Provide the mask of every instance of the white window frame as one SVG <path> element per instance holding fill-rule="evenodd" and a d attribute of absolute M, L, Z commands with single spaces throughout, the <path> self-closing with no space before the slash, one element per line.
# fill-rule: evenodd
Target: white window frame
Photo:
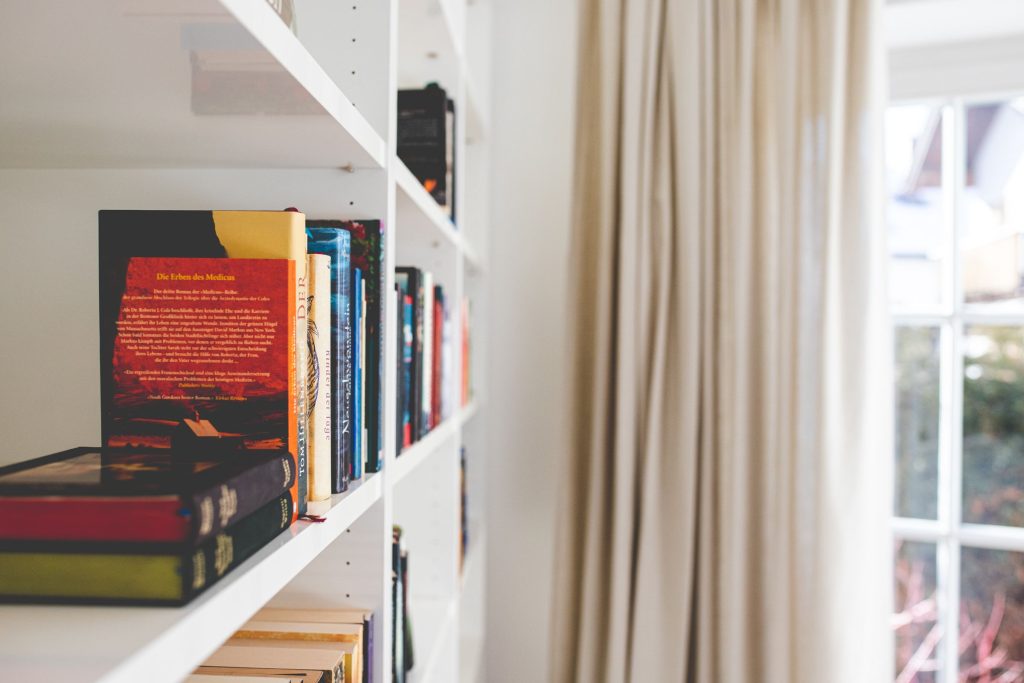
<path fill-rule="evenodd" d="M 986 312 L 983 306 L 965 304 L 962 283 L 962 260 L 960 244 L 964 226 L 960 214 L 965 184 L 966 137 L 965 132 L 966 109 L 971 105 L 1000 102 L 1024 96 L 1024 87 L 1018 90 L 915 100 L 892 100 L 889 105 L 922 104 L 942 107 L 942 176 L 944 208 L 942 279 L 943 300 L 940 306 L 913 308 L 893 307 L 891 311 L 894 330 L 900 327 L 938 327 L 940 334 L 939 374 L 940 378 L 937 518 L 933 520 L 897 517 L 891 521 L 895 540 L 936 544 L 936 593 L 942 638 L 937 653 L 940 665 L 937 677 L 942 683 L 956 683 L 959 672 L 959 632 L 961 547 L 1024 552 L 1024 528 L 962 522 L 964 328 L 973 325 L 1007 325 L 1024 327 L 1024 312 L 1010 314 Z"/>

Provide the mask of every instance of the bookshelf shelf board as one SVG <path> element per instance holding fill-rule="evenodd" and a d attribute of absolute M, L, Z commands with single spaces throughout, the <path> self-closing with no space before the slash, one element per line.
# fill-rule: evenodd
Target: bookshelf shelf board
<path fill-rule="evenodd" d="M 448 600 L 420 598 L 414 595 L 410 599 L 410 606 L 416 663 L 411 672 L 412 683 L 440 680 L 435 672 L 446 641 L 451 635 L 457 612 L 457 600 Z"/>
<path fill-rule="evenodd" d="M 110 607 L 11 605 L 0 606 L 0 657 L 5 675 L 14 679 L 94 681 L 112 683 L 180 681 L 376 502 L 382 497 L 382 475 L 373 475 L 345 493 L 334 496 L 325 523 L 298 522 L 194 601 L 183 607 Z"/>
<path fill-rule="evenodd" d="M 469 244 L 466 239 L 461 240 L 462 252 L 469 272 L 476 275 L 481 275 L 486 273 L 486 265 L 473 247 Z"/>
<path fill-rule="evenodd" d="M 475 82 L 466 69 L 466 99 L 467 103 L 466 132 L 467 144 L 480 144 L 486 140 L 488 127 L 486 114 L 484 112 Z"/>
<path fill-rule="evenodd" d="M 433 198 L 401 160 L 396 159 L 394 164 L 397 188 L 396 197 L 396 210 L 398 217 L 400 232 L 418 242 L 445 245 L 451 248 L 460 249 L 462 243 L 458 232 L 452 222 Z"/>
<path fill-rule="evenodd" d="M 266 3 L 242 0 L 105 0 L 91 3 L 3 3 L 0 7 L 0 23 L 16 27 L 0 45 L 0 61 L 20 67 L 0 70 L 0 168 L 383 168 L 387 145 Z"/>
<path fill-rule="evenodd" d="M 475 577 L 475 572 L 482 570 L 483 563 L 480 556 L 485 543 L 483 535 L 483 525 L 475 521 L 471 521 L 469 525 L 470 529 L 470 541 L 463 562 L 462 570 L 459 579 L 459 589 L 460 597 L 464 595 L 470 583 Z"/>
<path fill-rule="evenodd" d="M 448 418 L 422 438 L 400 453 L 392 465 L 391 482 L 395 485 L 419 467 L 444 445 L 450 437 L 457 433 L 460 423 L 457 415 Z"/>
<path fill-rule="evenodd" d="M 456 91 L 462 59 L 463 45 L 460 29 L 463 17 L 455 0 L 404 0 L 399 4 L 398 49 L 398 84 L 400 88 L 420 88 L 431 82 L 438 82 L 451 96 Z"/>

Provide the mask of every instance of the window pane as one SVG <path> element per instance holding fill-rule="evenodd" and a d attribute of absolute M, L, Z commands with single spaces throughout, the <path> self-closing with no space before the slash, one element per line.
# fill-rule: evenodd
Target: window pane
<path fill-rule="evenodd" d="M 1008 102 L 969 106 L 966 111 L 966 135 L 965 188 L 960 216 L 963 222 L 962 242 L 964 289 L 966 301 L 972 303 L 989 303 L 998 307 L 1024 308 L 1024 170 L 1024 98 Z"/>
<path fill-rule="evenodd" d="M 901 683 L 932 683 L 936 681 L 940 650 L 939 645 L 941 629 L 938 620 L 936 589 L 936 548 L 934 544 L 902 541 L 897 541 L 895 552 L 895 613 L 893 619 L 895 639 L 895 678 Z"/>
<path fill-rule="evenodd" d="M 943 302 L 942 260 L 947 248 L 944 226 L 942 176 L 942 110 L 940 106 L 915 105 L 888 108 L 886 117 L 887 226 L 890 256 L 890 302 L 899 307 L 935 306 Z"/>
<path fill-rule="evenodd" d="M 1007 326 L 973 326 L 965 328 L 964 351 L 963 453 L 963 519 L 968 522 L 1024 526 L 1024 328 Z"/>
<path fill-rule="evenodd" d="M 895 507 L 897 516 L 935 519 L 937 511 L 940 401 L 940 330 L 935 327 L 901 327 L 895 329 L 895 369 L 896 375 L 895 418 L 896 494 Z"/>
<path fill-rule="evenodd" d="M 963 547 L 961 551 L 960 664 L 960 681 L 1024 681 L 1024 562 L 1024 553 Z"/>

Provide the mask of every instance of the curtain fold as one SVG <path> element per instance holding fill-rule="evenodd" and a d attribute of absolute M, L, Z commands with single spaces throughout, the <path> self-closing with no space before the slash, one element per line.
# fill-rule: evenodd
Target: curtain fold
<path fill-rule="evenodd" d="M 553 681 L 834 682 L 867 683 L 892 676 L 890 610 L 890 348 L 884 288 L 885 251 L 881 205 L 882 59 L 879 0 L 592 0 L 582 3 L 572 275 L 575 300 L 573 442 L 565 463 L 555 588 L 552 673 Z"/>

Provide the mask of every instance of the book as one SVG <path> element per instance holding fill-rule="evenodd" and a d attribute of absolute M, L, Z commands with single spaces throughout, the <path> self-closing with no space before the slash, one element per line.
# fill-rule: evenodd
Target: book
<path fill-rule="evenodd" d="M 432 83 L 421 89 L 399 90 L 397 104 L 398 110 L 396 151 L 398 156 L 450 218 L 455 221 L 454 200 L 454 173 L 455 169 L 454 148 L 454 136 L 455 114 L 454 104 L 438 84 Z"/>
<path fill-rule="evenodd" d="M 353 443 L 353 398 L 354 382 L 352 316 L 352 296 L 351 239 L 348 231 L 329 227 L 319 228 L 307 227 L 307 248 L 310 253 L 328 254 L 331 262 L 331 346 L 332 370 L 331 374 L 332 432 L 332 492 L 339 493 L 347 490 L 352 471 Z"/>
<path fill-rule="evenodd" d="M 298 641 L 305 642 L 336 643 L 344 654 L 345 668 L 345 683 L 360 683 L 362 679 L 363 627 L 362 623 L 339 623 L 280 621 L 253 619 L 246 623 L 234 634 L 233 638 L 248 640 Z"/>
<path fill-rule="evenodd" d="M 411 354 L 409 371 L 409 386 L 404 397 L 403 413 L 407 413 L 410 426 L 409 444 L 419 439 L 423 433 L 421 404 L 423 373 L 423 316 L 424 296 L 422 271 L 414 267 L 397 267 L 395 274 L 396 282 L 400 283 L 411 301 L 410 321 L 409 319 L 411 342 L 405 342 L 411 347 L 406 350 Z"/>
<path fill-rule="evenodd" d="M 286 493 L 196 546 L 189 544 L 148 544 L 11 541 L 0 542 L 0 600 L 16 602 L 43 602 L 144 605 L 182 605 L 197 596 L 258 550 L 291 524 L 293 513 L 291 496 Z"/>
<path fill-rule="evenodd" d="M 230 638 L 203 663 L 204 667 L 292 668 L 317 670 L 323 673 L 322 683 L 345 683 L 345 652 L 334 643 L 291 641 L 253 640 Z"/>
<path fill-rule="evenodd" d="M 357 295 L 360 301 L 360 314 L 358 330 L 360 349 L 360 355 L 358 361 L 363 385 L 360 394 L 360 404 L 358 409 L 360 414 L 361 428 L 361 447 L 360 464 L 361 472 L 369 472 L 368 466 L 370 449 L 369 444 L 368 432 L 373 427 L 370 423 L 370 416 L 368 412 L 369 398 L 368 369 L 367 360 L 369 351 L 368 347 L 367 326 L 367 281 L 364 276 L 360 281 L 360 287 Z"/>
<path fill-rule="evenodd" d="M 186 683 L 220 683 L 232 683 L 236 680 L 241 683 L 248 677 L 257 678 L 263 683 L 268 683 L 266 679 L 290 683 L 321 683 L 323 678 L 323 671 L 289 668 L 284 669 L 243 667 L 217 667 L 199 666 L 190 678 L 186 679 Z"/>
<path fill-rule="evenodd" d="M 321 683 L 323 678 L 323 672 L 314 670 L 237 667 L 216 667 L 200 666 L 190 677 L 186 679 L 185 683 L 249 683 L 248 678 L 254 678 L 263 683 Z"/>
<path fill-rule="evenodd" d="M 253 620 L 288 622 L 354 624 L 362 625 L 362 683 L 370 683 L 376 680 L 373 674 L 374 650 L 374 616 L 372 611 L 359 609 L 309 609 L 263 608 L 254 616 Z"/>
<path fill-rule="evenodd" d="M 308 259 L 309 281 L 307 341 L 307 399 L 309 403 L 307 430 L 309 437 L 309 500 L 314 501 L 328 500 L 332 491 L 332 437 L 331 404 L 332 387 L 331 380 L 331 258 L 323 254 L 309 254 Z"/>
<path fill-rule="evenodd" d="M 0 538 L 7 540 L 175 543 L 200 543 L 291 489 L 297 474 L 293 458 L 287 451 L 251 451 L 242 455 L 196 458 L 166 450 L 135 451 L 81 447 L 0 468 Z"/>
<path fill-rule="evenodd" d="M 413 338 L 414 320 L 414 300 L 411 294 L 405 293 L 402 298 L 401 310 L 402 314 L 402 335 L 401 339 L 402 345 L 401 383 L 402 390 L 401 395 L 402 435 L 401 446 L 408 447 L 412 442 L 413 427 L 412 412 L 410 404 L 413 388 L 413 376 L 414 342 Z"/>
<path fill-rule="evenodd" d="M 434 292 L 433 327 L 433 343 L 432 374 L 433 382 L 431 392 L 431 428 L 435 427 L 441 422 L 442 416 L 441 402 L 445 376 L 442 375 L 442 360 L 444 352 L 443 344 L 445 320 L 443 287 L 435 285 Z"/>
<path fill-rule="evenodd" d="M 298 473 L 292 491 L 296 515 L 304 514 L 307 471 L 305 430 L 306 304 L 306 261 L 304 217 L 298 212 L 242 211 L 104 211 L 99 212 L 101 423 L 103 444 L 112 447 L 176 448 L 185 452 L 217 452 L 284 447 L 294 456 Z"/>
<path fill-rule="evenodd" d="M 383 459 L 383 408 L 385 320 L 383 315 L 386 290 L 384 263 L 384 236 L 382 223 L 376 220 L 346 221 L 309 219 L 306 226 L 313 228 L 333 227 L 343 229 L 350 233 L 352 267 L 362 270 L 366 303 L 364 315 L 366 340 L 364 352 L 366 369 L 364 400 L 366 411 L 366 434 L 367 472 L 378 472 Z"/>
<path fill-rule="evenodd" d="M 363 325 L 363 271 L 359 268 L 354 268 L 352 278 L 352 302 L 353 368 L 353 394 L 352 415 L 353 445 L 350 474 L 351 479 L 361 479 L 365 457 L 365 429 L 363 413 L 363 394 L 365 393 L 364 382 L 365 373 L 363 369 L 363 348 L 365 344 L 362 333 Z"/>
<path fill-rule="evenodd" d="M 434 357 L 434 284 L 432 272 L 426 271 L 423 275 L 424 298 L 423 317 L 423 350 L 422 365 L 423 369 L 420 401 L 421 423 L 421 437 L 427 434 L 433 426 L 432 413 L 432 393 L 434 385 L 433 375 L 434 365 L 433 361 Z"/>

